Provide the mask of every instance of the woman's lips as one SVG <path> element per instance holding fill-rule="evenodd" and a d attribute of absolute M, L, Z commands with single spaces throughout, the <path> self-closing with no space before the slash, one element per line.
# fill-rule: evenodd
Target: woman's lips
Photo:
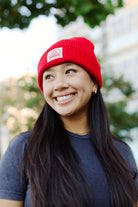
<path fill-rule="evenodd" d="M 75 94 L 76 93 L 71 93 L 73 94 L 69 94 L 61 96 L 56 97 L 55 100 L 59 103 L 66 103 L 70 101 L 74 98 Z"/>

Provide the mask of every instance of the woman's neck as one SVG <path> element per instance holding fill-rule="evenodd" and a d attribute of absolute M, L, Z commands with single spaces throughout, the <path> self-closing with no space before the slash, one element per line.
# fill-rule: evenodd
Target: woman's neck
<path fill-rule="evenodd" d="M 65 129 L 73 133 L 80 135 L 88 134 L 90 130 L 87 118 L 87 116 L 79 117 L 81 116 L 76 116 L 72 117 L 72 116 L 70 117 L 61 117 L 61 119 L 63 123 Z"/>

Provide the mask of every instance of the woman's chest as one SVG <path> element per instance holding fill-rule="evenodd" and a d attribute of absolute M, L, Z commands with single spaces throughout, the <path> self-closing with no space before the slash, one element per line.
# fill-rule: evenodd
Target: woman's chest
<path fill-rule="evenodd" d="M 109 188 L 106 175 L 105 174 L 104 170 L 89 140 L 81 140 L 81 142 L 77 142 L 74 144 L 73 142 L 73 147 L 77 153 L 80 160 L 82 169 L 91 188 L 92 194 L 93 197 L 96 205 L 96 207 L 110 207 L 111 205 L 110 197 L 109 192 Z"/>
<path fill-rule="evenodd" d="M 111 205 L 110 200 L 109 189 L 107 179 L 105 173 L 101 164 L 95 153 L 93 148 L 91 147 L 89 142 L 84 142 L 82 143 L 80 145 L 80 143 L 73 146 L 79 157 L 81 164 L 82 169 L 91 188 L 92 194 L 93 197 L 96 205 L 96 207 L 110 207 Z M 25 197 L 24 206 L 25 207 L 32 207 L 31 197 L 30 190 L 30 185 L 28 184 Z"/>

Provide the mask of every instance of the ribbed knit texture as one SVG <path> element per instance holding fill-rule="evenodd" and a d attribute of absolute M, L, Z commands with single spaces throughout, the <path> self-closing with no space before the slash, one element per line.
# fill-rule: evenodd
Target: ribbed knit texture
<path fill-rule="evenodd" d="M 101 89 L 102 85 L 102 81 L 101 72 L 100 66 L 95 55 L 94 50 L 94 45 L 87 39 L 83 37 L 76 37 L 74 38 L 73 38 L 61 40 L 52 45 L 42 56 L 40 59 L 38 66 L 38 84 L 40 88 L 40 89 L 43 93 L 42 82 L 42 77 L 43 73 L 47 68 L 63 63 L 67 62 L 71 62 L 75 63 L 79 65 L 85 69 L 94 77 L 98 84 Z M 49 61 L 47 61 L 47 57 L 50 51 L 57 48 L 62 48 L 62 57 L 59 57 L 55 55 L 55 59 L 50 58 L 52 59 Z"/>

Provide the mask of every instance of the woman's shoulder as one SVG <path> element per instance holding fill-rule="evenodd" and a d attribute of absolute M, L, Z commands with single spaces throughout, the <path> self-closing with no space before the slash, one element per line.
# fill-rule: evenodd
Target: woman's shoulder
<path fill-rule="evenodd" d="M 19 134 L 14 138 L 12 139 L 9 146 L 12 148 L 13 147 L 17 147 L 25 145 L 27 145 L 31 134 L 31 131 L 25 131 L 27 132 L 23 132 Z"/>
<path fill-rule="evenodd" d="M 124 153 L 128 153 L 132 152 L 132 151 L 129 145 L 125 142 L 118 138 L 114 138 L 113 140 L 115 145 L 120 152 L 124 151 L 122 152 Z"/>
<path fill-rule="evenodd" d="M 136 168 L 136 164 L 132 150 L 128 144 L 119 139 L 114 139 L 114 143 L 117 149 L 121 155 L 127 163 L 130 168 L 132 171 L 136 171 L 137 167 Z"/>
<path fill-rule="evenodd" d="M 2 158 L 0 162 L 0 198 L 4 199 L 13 200 L 17 200 L 21 201 L 24 200 L 24 197 L 27 186 L 27 176 L 26 169 L 25 165 L 21 165 L 22 158 L 24 154 L 26 146 L 27 146 L 29 137 L 30 137 L 30 132 L 25 132 L 20 134 L 13 139 L 7 149 Z M 23 170 L 23 171 L 20 170 L 24 169 Z"/>
<path fill-rule="evenodd" d="M 6 151 L 7 152 L 11 152 L 14 157 L 19 158 L 23 155 L 28 144 L 28 141 L 30 137 L 31 132 L 29 131 L 25 131 L 27 132 L 23 132 L 18 135 L 13 139 L 12 140 L 9 145 Z"/>

